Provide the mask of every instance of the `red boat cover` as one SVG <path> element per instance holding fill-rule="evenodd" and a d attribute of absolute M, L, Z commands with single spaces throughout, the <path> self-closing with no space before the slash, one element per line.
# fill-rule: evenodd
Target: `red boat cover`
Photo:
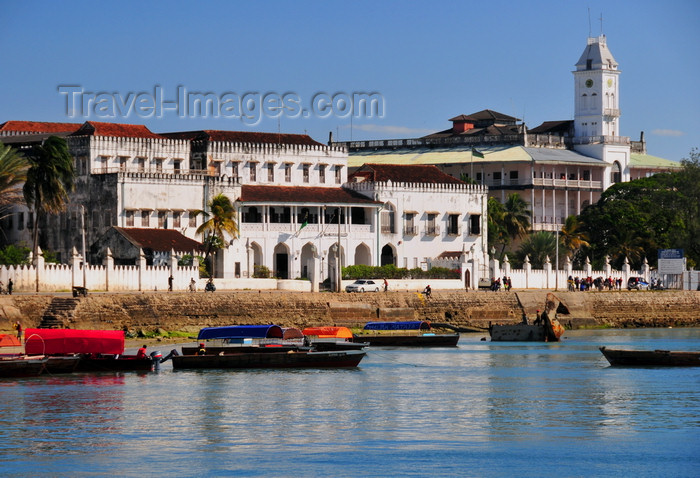
<path fill-rule="evenodd" d="M 8 334 L 0 334 L 0 347 L 22 346 L 21 345 L 21 344 L 17 338 L 16 336 Z"/>
<path fill-rule="evenodd" d="M 98 330 L 52 329 L 25 329 L 25 353 L 34 355 L 49 354 L 124 354 L 124 331 Z"/>

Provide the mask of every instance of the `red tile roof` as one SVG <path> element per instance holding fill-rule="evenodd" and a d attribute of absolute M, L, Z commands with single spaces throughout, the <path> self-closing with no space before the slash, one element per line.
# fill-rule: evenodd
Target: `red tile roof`
<path fill-rule="evenodd" d="M 94 136 L 122 137 L 143 138 L 162 138 L 162 136 L 152 132 L 145 125 L 139 125 L 123 124 L 102 122 L 88 121 L 83 124 L 78 130 L 74 132 L 71 136 L 83 136 L 87 135 Z"/>
<path fill-rule="evenodd" d="M 76 123 L 45 122 L 25 121 L 20 121 L 12 120 L 0 124 L 0 132 L 36 133 L 49 133 L 72 132 L 76 131 L 82 124 Z"/>
<path fill-rule="evenodd" d="M 382 204 L 353 191 L 341 188 L 315 187 L 273 186 L 259 186 L 243 185 L 240 201 L 245 202 L 307 203 L 328 204 L 333 204 L 337 203 L 346 204 Z"/>
<path fill-rule="evenodd" d="M 249 132 L 239 131 L 205 130 L 197 131 L 162 133 L 163 136 L 179 139 L 219 141 L 224 142 L 278 144 L 295 145 L 324 146 L 323 144 L 316 141 L 307 135 L 280 133 Z"/>
<path fill-rule="evenodd" d="M 434 165 L 403 165 L 381 164 L 366 163 L 348 177 L 348 181 L 352 182 L 355 178 L 375 182 L 385 182 L 389 180 L 393 182 L 424 183 L 439 184 L 464 184 L 463 182 L 443 172 Z"/>
<path fill-rule="evenodd" d="M 485 121 L 483 120 L 499 122 L 498 121 L 512 122 L 519 121 L 519 119 L 514 117 L 497 112 L 489 109 L 486 109 L 481 111 L 467 115 L 460 115 L 450 119 L 447 121 L 455 121 L 459 122 L 464 121 L 470 122 Z"/>
<path fill-rule="evenodd" d="M 185 236 L 176 230 L 170 229 L 131 228 L 115 227 L 113 228 L 124 236 L 128 241 L 137 246 L 144 249 L 150 249 L 156 251 L 171 251 L 182 252 L 203 251 L 203 245 L 199 242 Z"/>

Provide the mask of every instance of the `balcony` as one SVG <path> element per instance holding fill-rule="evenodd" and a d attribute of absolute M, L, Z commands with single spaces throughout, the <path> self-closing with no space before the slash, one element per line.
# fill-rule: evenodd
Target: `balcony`
<path fill-rule="evenodd" d="M 605 108 L 603 111 L 604 116 L 616 117 L 620 117 L 621 114 L 620 109 L 609 108 Z"/>
<path fill-rule="evenodd" d="M 425 236 L 438 236 L 440 233 L 440 227 L 436 225 L 427 225 L 425 229 Z"/>
<path fill-rule="evenodd" d="M 630 145 L 630 138 L 623 136 L 591 136 L 587 137 L 581 137 L 573 138 L 573 144 L 602 144 L 623 145 L 625 146 Z"/>
<path fill-rule="evenodd" d="M 418 227 L 416 226 L 410 225 L 412 226 L 406 226 L 405 225 L 403 234 L 406 236 L 414 236 L 418 235 Z"/>

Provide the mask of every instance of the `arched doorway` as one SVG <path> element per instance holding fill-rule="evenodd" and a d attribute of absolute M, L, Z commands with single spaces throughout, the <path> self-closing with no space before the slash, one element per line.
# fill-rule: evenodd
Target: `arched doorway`
<path fill-rule="evenodd" d="M 381 266 L 388 265 L 396 265 L 395 260 L 395 255 L 393 247 L 389 243 L 381 249 L 380 264 Z"/>
<path fill-rule="evenodd" d="M 363 243 L 357 246 L 355 250 L 354 261 L 354 265 L 372 265 L 371 260 L 371 255 L 369 247 Z"/>
<path fill-rule="evenodd" d="M 310 279 L 316 279 L 313 277 L 314 270 L 315 250 L 316 250 L 314 245 L 310 243 L 306 243 L 303 247 L 301 251 L 300 264 L 300 277 Z"/>
<path fill-rule="evenodd" d="M 282 243 L 278 243 L 274 250 L 274 277 L 281 279 L 289 279 L 289 250 L 287 246 Z"/>
<path fill-rule="evenodd" d="M 471 281 L 470 278 L 470 271 L 471 270 L 467 269 L 465 271 L 465 290 L 469 290 L 470 288 Z"/>

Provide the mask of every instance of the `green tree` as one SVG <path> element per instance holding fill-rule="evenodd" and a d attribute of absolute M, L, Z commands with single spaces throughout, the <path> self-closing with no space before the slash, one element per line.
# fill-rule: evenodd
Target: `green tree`
<path fill-rule="evenodd" d="M 30 166 L 27 172 L 26 181 L 23 188 L 24 198 L 29 208 L 34 208 L 32 252 L 36 255 L 38 243 L 38 228 L 40 213 L 56 214 L 64 210 L 68 202 L 68 194 L 73 191 L 75 177 L 72 158 L 69 152 L 66 141 L 62 138 L 51 136 L 40 145 L 34 146 L 27 155 Z"/>
<path fill-rule="evenodd" d="M 19 245 L 9 245 L 0 250 L 0 265 L 14 266 L 23 265 L 29 265 L 29 259 L 30 249 L 27 247 Z"/>
<path fill-rule="evenodd" d="M 503 218 L 505 213 L 503 205 L 494 197 L 489 197 L 487 205 L 488 221 L 488 243 L 489 249 L 494 248 L 498 246 L 503 248 L 503 244 L 508 244 L 510 240 L 504 226 L 504 222 Z"/>
<path fill-rule="evenodd" d="M 502 260 L 507 246 L 515 239 L 521 239 L 526 236 L 530 228 L 530 212 L 528 203 L 521 198 L 518 193 L 513 193 L 507 196 L 505 204 L 501 205 L 495 198 L 489 198 L 488 206 L 489 216 L 489 245 L 494 248 L 497 243 L 501 246 L 499 258 Z M 492 238 L 492 228 L 495 233 Z"/>
<path fill-rule="evenodd" d="M 516 258 L 519 263 L 523 263 L 527 255 L 533 269 L 543 269 L 547 257 L 554 261 L 556 250 L 556 234 L 546 231 L 539 231 L 529 235 L 524 239 L 516 253 Z"/>
<path fill-rule="evenodd" d="M 26 180 L 26 176 L 29 164 L 22 154 L 13 148 L 0 142 L 0 218 L 4 217 L 4 212 L 11 206 L 20 202 L 22 198 L 22 191 L 21 187 Z"/>
<path fill-rule="evenodd" d="M 581 249 L 589 246 L 588 235 L 580 226 L 577 215 L 569 215 L 566 219 L 564 224 L 560 232 L 560 242 L 564 248 L 564 252 L 569 254 L 574 262 L 578 260 L 579 264 L 582 258 L 577 258 L 578 254 Z"/>
<path fill-rule="evenodd" d="M 207 262 L 213 252 L 226 246 L 226 236 L 233 238 L 237 238 L 239 234 L 235 208 L 229 198 L 223 194 L 218 194 L 212 198 L 208 204 L 208 211 L 197 211 L 197 214 L 203 214 L 207 219 L 196 231 L 196 233 L 203 236 L 203 242 L 205 246 L 205 262 Z M 213 260 L 209 269 L 210 277 L 214 276 Z"/>

